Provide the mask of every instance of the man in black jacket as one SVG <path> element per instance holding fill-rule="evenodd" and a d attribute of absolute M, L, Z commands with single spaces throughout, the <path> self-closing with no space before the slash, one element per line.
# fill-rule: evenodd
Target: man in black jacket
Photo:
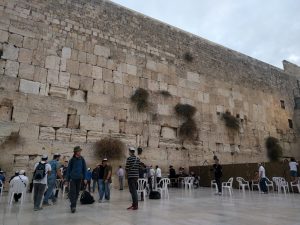
<path fill-rule="evenodd" d="M 221 182 L 222 172 L 222 167 L 219 163 L 219 159 L 217 158 L 215 158 L 215 164 L 213 165 L 214 175 L 218 190 L 218 194 L 221 195 L 222 195 L 222 186 Z"/>

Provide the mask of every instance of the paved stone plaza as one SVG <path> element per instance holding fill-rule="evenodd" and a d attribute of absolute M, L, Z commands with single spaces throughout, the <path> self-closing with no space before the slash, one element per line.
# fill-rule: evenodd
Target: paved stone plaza
<path fill-rule="evenodd" d="M 182 189 L 170 189 L 170 200 L 148 200 L 141 202 L 139 211 L 127 211 L 126 208 L 130 205 L 129 194 L 127 190 L 120 192 L 115 189 L 112 193 L 112 198 L 110 203 L 94 203 L 93 205 L 83 206 L 79 205 L 75 214 L 70 214 L 67 200 L 60 200 L 57 205 L 46 207 L 41 211 L 35 212 L 31 209 L 33 208 L 29 195 L 27 195 L 27 201 L 21 208 L 19 204 L 13 204 L 11 208 L 7 204 L 6 197 L 2 199 L 0 206 L 0 225 L 34 225 L 38 224 L 49 225 L 57 225 L 57 224 L 70 225 L 129 225 L 141 224 L 146 225 L 154 224 L 165 225 L 182 225 L 191 224 L 214 225 L 300 225 L 300 194 L 274 194 L 262 195 L 257 192 L 253 192 L 244 194 L 235 190 L 233 197 L 225 196 L 215 196 L 210 188 L 202 188 L 190 191 Z"/>

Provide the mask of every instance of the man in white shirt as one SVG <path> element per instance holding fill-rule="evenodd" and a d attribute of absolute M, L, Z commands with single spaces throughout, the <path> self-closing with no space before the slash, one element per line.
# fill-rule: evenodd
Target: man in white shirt
<path fill-rule="evenodd" d="M 41 210 L 41 202 L 46 189 L 47 183 L 47 178 L 49 174 L 50 176 L 51 171 L 51 167 L 50 164 L 47 163 L 48 157 L 47 155 L 43 155 L 40 162 L 36 163 L 34 167 L 33 183 L 34 187 L 34 211 Z"/>
<path fill-rule="evenodd" d="M 160 181 L 162 177 L 161 170 L 158 166 L 157 164 L 156 169 L 156 171 L 155 171 L 157 186 Z"/>
<path fill-rule="evenodd" d="M 260 163 L 258 164 L 259 168 L 259 183 L 261 191 L 266 194 L 268 193 L 268 191 L 266 183 L 266 177 L 265 168 L 264 168 L 262 163 Z"/>
<path fill-rule="evenodd" d="M 25 173 L 25 170 L 20 170 L 17 176 L 14 177 L 10 182 L 10 188 L 12 188 L 16 182 L 22 182 L 25 187 L 27 188 L 28 186 L 29 181 L 28 178 Z M 15 192 L 14 197 L 15 202 L 18 202 L 19 198 L 20 199 L 22 195 L 22 193 L 16 193 Z"/>
<path fill-rule="evenodd" d="M 118 190 L 123 190 L 123 186 L 124 176 L 125 173 L 124 170 L 120 164 L 118 171 L 117 170 L 117 175 L 119 179 L 119 185 L 120 189 Z"/>
<path fill-rule="evenodd" d="M 298 176 L 297 172 L 298 170 L 298 164 L 293 156 L 290 160 L 289 164 L 290 170 L 290 176 L 292 177 L 292 181 L 296 181 L 296 179 Z"/>

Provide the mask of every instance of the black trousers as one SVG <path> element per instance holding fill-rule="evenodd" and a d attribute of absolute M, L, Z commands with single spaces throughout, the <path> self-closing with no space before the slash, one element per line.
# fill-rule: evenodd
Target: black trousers
<path fill-rule="evenodd" d="M 217 183 L 218 192 L 221 193 L 222 192 L 222 188 L 221 179 L 220 177 L 215 177 L 216 185 Z"/>
<path fill-rule="evenodd" d="M 17 193 L 19 194 L 14 194 L 14 198 L 15 202 L 18 202 L 19 198 L 20 199 L 22 195 L 22 193 Z"/>
<path fill-rule="evenodd" d="M 132 206 L 134 207 L 138 207 L 138 201 L 137 186 L 137 182 L 138 178 L 128 178 L 128 184 L 129 190 L 131 194 L 132 200 Z"/>
<path fill-rule="evenodd" d="M 71 180 L 70 183 L 69 197 L 71 205 L 70 204 L 71 208 L 76 208 L 76 206 L 80 190 L 81 186 L 81 179 L 73 179 L 75 180 Z"/>

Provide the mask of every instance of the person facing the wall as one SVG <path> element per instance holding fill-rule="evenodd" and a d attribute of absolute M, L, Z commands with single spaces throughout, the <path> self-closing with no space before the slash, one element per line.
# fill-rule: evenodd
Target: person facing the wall
<path fill-rule="evenodd" d="M 262 163 L 260 163 L 258 164 L 259 170 L 259 182 L 260 188 L 262 192 L 262 193 L 267 194 L 268 192 L 267 186 L 266 184 L 267 180 L 266 179 L 266 175 L 265 168 L 264 168 Z"/>
<path fill-rule="evenodd" d="M 86 167 L 86 163 L 84 159 L 81 155 L 82 150 L 80 146 L 75 146 L 73 152 L 74 152 L 73 156 L 70 160 L 68 166 L 67 172 L 67 176 L 66 178 L 70 185 L 69 195 L 71 212 L 75 214 L 76 208 L 76 206 L 80 190 L 80 185 L 83 178 L 85 186 L 87 182 L 86 177 L 86 173 L 87 169 Z"/>
<path fill-rule="evenodd" d="M 16 176 L 10 180 L 10 188 L 12 188 L 14 184 L 14 183 L 19 181 L 22 182 L 26 189 L 28 186 L 29 180 L 25 173 L 25 170 L 20 170 Z M 19 202 L 17 201 L 22 197 L 22 193 L 16 193 L 15 192 L 14 197 L 15 202 Z"/>
<path fill-rule="evenodd" d="M 221 195 L 222 195 L 222 188 L 221 179 L 223 174 L 222 171 L 222 167 L 219 163 L 219 159 L 217 158 L 215 158 L 215 164 L 213 166 L 214 176 L 217 186 L 218 190 L 218 194 Z"/>
<path fill-rule="evenodd" d="M 298 166 L 299 166 L 294 157 L 291 157 L 289 164 L 290 170 L 290 175 L 292 179 L 292 182 L 295 182 L 298 176 Z"/>
<path fill-rule="evenodd" d="M 125 172 L 121 165 L 120 164 L 118 171 L 117 169 L 117 174 L 119 182 L 119 190 L 123 190 L 124 186 L 123 181 L 124 183 L 124 176 Z"/>

